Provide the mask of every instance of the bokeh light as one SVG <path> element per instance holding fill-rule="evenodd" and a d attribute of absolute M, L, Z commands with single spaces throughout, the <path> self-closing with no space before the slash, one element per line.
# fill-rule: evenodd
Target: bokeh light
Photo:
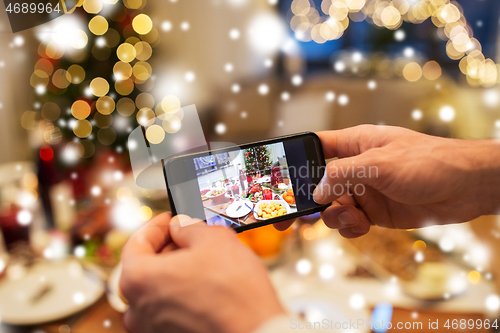
<path fill-rule="evenodd" d="M 165 132 L 163 128 L 161 126 L 157 125 L 153 125 L 149 127 L 148 127 L 146 131 L 146 137 L 149 142 L 153 144 L 158 144 L 162 142 L 164 140 L 165 136 Z"/>
<path fill-rule="evenodd" d="M 77 119 L 83 119 L 87 118 L 90 114 L 91 112 L 91 108 L 89 104 L 85 101 L 81 100 L 76 100 L 73 104 L 71 108 L 71 112 L 73 116 Z"/>
<path fill-rule="evenodd" d="M 133 45 L 132 45 L 128 43 L 122 43 L 117 49 L 117 56 L 121 61 L 126 62 L 130 62 L 134 60 L 136 56 L 136 50 Z"/>
<path fill-rule="evenodd" d="M 132 22 L 133 29 L 139 34 L 143 35 L 148 34 L 151 30 L 153 26 L 152 20 L 151 19 L 148 15 L 144 14 L 140 14 L 136 16 L 135 16 Z"/>
<path fill-rule="evenodd" d="M 109 25 L 107 20 L 103 16 L 97 15 L 96 14 L 89 22 L 88 26 L 90 31 L 95 35 L 99 36 L 103 35 L 108 31 Z"/>
<path fill-rule="evenodd" d="M 109 85 L 106 79 L 102 78 L 103 77 L 99 77 L 93 79 L 90 84 L 90 88 L 93 95 L 100 97 L 103 96 L 107 94 L 109 90 Z"/>
<path fill-rule="evenodd" d="M 114 111 L 115 107 L 115 103 L 114 101 L 111 97 L 107 96 L 103 96 L 98 99 L 96 103 L 96 108 L 98 112 L 104 115 L 108 115 L 110 114 Z"/>
<path fill-rule="evenodd" d="M 73 129 L 74 134 L 78 137 L 81 138 L 85 138 L 89 136 L 92 132 L 92 125 L 88 120 L 84 119 L 80 119 L 75 122 Z"/>

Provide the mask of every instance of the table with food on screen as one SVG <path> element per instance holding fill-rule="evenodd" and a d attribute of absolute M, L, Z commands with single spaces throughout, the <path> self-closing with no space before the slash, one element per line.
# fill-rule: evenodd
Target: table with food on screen
<path fill-rule="evenodd" d="M 194 159 L 195 168 L 207 223 L 211 225 L 222 225 L 228 227 L 242 226 L 297 212 L 295 197 L 290 179 L 287 161 L 283 143 L 271 144 L 199 157 Z"/>

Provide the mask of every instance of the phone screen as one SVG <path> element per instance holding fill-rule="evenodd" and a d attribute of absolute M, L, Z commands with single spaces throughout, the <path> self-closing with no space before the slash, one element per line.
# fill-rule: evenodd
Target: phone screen
<path fill-rule="evenodd" d="M 227 150 L 200 153 L 184 157 L 177 161 L 176 175 L 184 174 L 183 180 L 195 180 L 189 185 L 184 181 L 184 190 L 170 190 L 177 213 L 184 213 L 187 208 L 191 213 L 204 220 L 210 225 L 218 225 L 227 227 L 248 229 L 257 226 L 272 223 L 316 211 L 323 206 L 314 203 L 312 193 L 323 174 L 325 165 L 319 141 L 314 134 L 304 134 L 283 139 L 244 145 Z M 167 180 L 175 175 L 170 166 L 170 177 L 167 174 Z"/>

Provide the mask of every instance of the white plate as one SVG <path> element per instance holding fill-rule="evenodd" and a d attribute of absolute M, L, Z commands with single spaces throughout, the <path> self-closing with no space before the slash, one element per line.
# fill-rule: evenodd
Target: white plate
<path fill-rule="evenodd" d="M 225 212 L 226 215 L 232 218 L 239 218 L 244 216 L 251 212 L 251 208 L 254 204 L 249 201 L 243 200 L 239 200 L 234 202 L 228 206 Z"/>
<path fill-rule="evenodd" d="M 0 309 L 1 319 L 3 323 L 14 325 L 34 325 L 62 319 L 83 310 L 96 302 L 104 292 L 103 282 L 93 274 L 86 272 L 76 260 L 69 260 L 60 262 L 44 262 L 34 265 L 23 278 L 15 280 L 4 278 L 0 284 Z M 46 293 L 37 300 L 33 301 L 36 295 L 42 295 L 45 288 Z"/>
<path fill-rule="evenodd" d="M 271 177 L 269 176 L 265 176 L 260 178 L 259 178 L 256 182 L 260 184 L 263 183 L 271 182 L 270 181 Z"/>
<path fill-rule="evenodd" d="M 286 208 L 287 214 L 290 214 L 291 213 L 291 209 L 289 204 L 286 201 L 282 200 L 261 200 L 255 204 L 254 211 L 253 213 L 255 218 L 258 220 L 269 220 L 269 219 L 258 217 L 257 213 L 256 212 L 259 208 L 262 203 L 270 203 L 272 202 L 277 203 L 282 205 Z"/>
<path fill-rule="evenodd" d="M 119 295 L 119 281 L 120 281 L 122 265 L 120 263 L 114 268 L 109 277 L 107 283 L 108 288 L 106 294 L 108 302 L 112 308 L 121 313 L 123 313 L 127 310 L 129 306 L 123 302 Z"/>

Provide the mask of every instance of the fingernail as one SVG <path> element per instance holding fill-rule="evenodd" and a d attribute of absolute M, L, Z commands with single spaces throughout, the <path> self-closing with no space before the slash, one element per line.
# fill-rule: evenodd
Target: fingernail
<path fill-rule="evenodd" d="M 314 201 L 319 203 L 323 203 L 323 201 L 326 196 L 325 190 L 324 187 L 325 178 L 323 177 L 320 182 L 316 187 L 313 193 L 313 197 Z"/>
<path fill-rule="evenodd" d="M 345 226 L 349 226 L 354 224 L 355 223 L 355 219 L 353 217 L 349 212 L 345 211 L 344 211 L 340 213 L 339 213 L 337 217 L 338 222 L 343 225 Z"/>

